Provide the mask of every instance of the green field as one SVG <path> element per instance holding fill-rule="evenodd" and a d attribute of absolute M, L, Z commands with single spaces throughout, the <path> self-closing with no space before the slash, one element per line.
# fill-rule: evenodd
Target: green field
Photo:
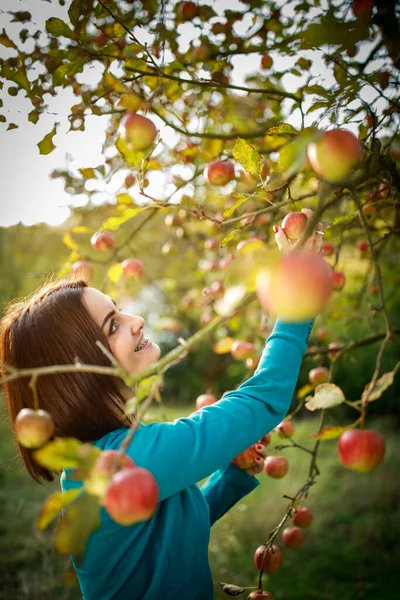
<path fill-rule="evenodd" d="M 400 462 L 400 444 L 396 422 L 386 418 L 368 424 L 368 428 L 374 429 L 385 436 L 387 447 L 386 459 L 372 474 L 362 475 L 345 470 L 338 461 L 335 441 L 323 442 L 318 465 L 321 472 L 317 485 L 312 488 L 306 503 L 314 511 L 314 521 L 306 533 L 306 543 L 298 550 L 285 549 L 282 569 L 265 581 L 266 588 L 273 592 L 277 599 L 288 600 L 368 600 L 398 600 L 400 596 L 400 495 L 399 484 Z M 0 575 L 0 600 L 75 600 L 81 597 L 77 583 L 68 584 L 63 580 L 71 579 L 68 562 L 52 550 L 51 532 L 39 532 L 34 525 L 43 500 L 51 491 L 59 490 L 59 483 L 44 487 L 33 484 L 14 458 L 15 452 L 7 426 L 3 421 L 0 427 Z M 286 478 L 277 481 L 260 474 L 261 485 L 219 521 L 212 530 L 209 550 L 217 599 L 228 598 L 219 588 L 218 581 L 224 581 L 245 586 L 255 586 L 257 579 L 257 572 L 253 563 L 253 550 L 267 539 L 269 532 L 284 514 L 287 503 L 282 494 L 293 495 L 303 484 L 307 475 L 308 454 L 289 448 L 286 455 L 290 462 L 290 472 Z M 315 426 L 312 421 L 297 424 L 295 439 L 310 447 L 311 443 L 309 435 Z M 178 415 L 178 410 L 168 409 L 168 418 L 173 419 Z M 279 440 L 274 437 L 271 446 Z M 240 597 L 247 598 L 247 592 Z"/>

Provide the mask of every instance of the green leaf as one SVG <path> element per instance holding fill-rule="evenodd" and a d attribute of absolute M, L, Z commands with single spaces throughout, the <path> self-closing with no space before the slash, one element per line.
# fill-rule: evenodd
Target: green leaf
<path fill-rule="evenodd" d="M 394 377 L 396 373 L 400 366 L 400 362 L 398 362 L 395 368 L 390 372 L 384 374 L 376 381 L 374 386 L 370 395 L 368 395 L 368 391 L 370 383 L 365 386 L 361 399 L 363 402 L 367 397 L 369 402 L 375 400 L 381 397 L 382 393 L 392 385 L 394 381 Z"/>
<path fill-rule="evenodd" d="M 233 206 L 232 206 L 228 208 L 223 211 L 223 217 L 226 218 L 232 216 L 236 209 L 241 205 L 248 200 L 249 196 L 247 195 L 238 195 L 234 197 L 237 198 Z"/>
<path fill-rule="evenodd" d="M 311 411 L 319 409 L 324 409 L 339 405 L 345 401 L 345 397 L 341 388 L 334 384 L 330 383 L 324 383 L 319 385 L 315 389 L 314 396 L 308 396 L 306 399 L 306 408 Z"/>
<path fill-rule="evenodd" d="M 56 133 L 56 129 L 58 124 L 56 124 L 51 132 L 48 133 L 37 145 L 39 149 L 40 154 L 45 155 L 46 155 L 52 152 L 55 148 L 55 146 L 53 142 L 53 138 Z"/>
<path fill-rule="evenodd" d="M 242 164 L 242 165 L 247 172 L 256 177 L 260 175 L 264 165 L 264 161 L 262 157 L 256 149 L 252 146 L 245 140 L 241 138 L 238 138 L 235 143 L 232 152 L 235 159 Z"/>
<path fill-rule="evenodd" d="M 56 86 L 60 85 L 64 82 L 65 78 L 66 75 L 70 72 L 71 68 L 71 63 L 64 63 L 59 66 L 53 73 L 52 77 L 53 85 Z"/>
<path fill-rule="evenodd" d="M 240 230 L 234 230 L 231 232 L 226 236 L 223 239 L 220 243 L 220 246 L 223 247 L 229 243 L 230 241 L 238 239 L 238 238 L 240 235 Z"/>
<path fill-rule="evenodd" d="M 349 224 L 353 221 L 358 218 L 358 213 L 351 215 L 341 216 L 334 218 L 330 227 L 330 229 L 337 226 L 345 224 Z"/>
<path fill-rule="evenodd" d="M 57 37 L 61 36 L 72 39 L 73 37 L 73 32 L 64 21 L 60 19 L 55 17 L 50 17 L 46 22 L 46 30 L 48 33 Z"/>
<path fill-rule="evenodd" d="M 17 47 L 13 41 L 9 38 L 4 28 L 1 34 L 0 35 L 0 44 L 1 44 L 6 47 L 11 48 L 17 49 Z"/>
<path fill-rule="evenodd" d="M 154 387 L 160 379 L 160 375 L 156 375 L 149 377 L 142 380 L 138 383 L 136 394 L 136 401 L 138 405 L 147 398 L 150 394 Z"/>
<path fill-rule="evenodd" d="M 307 128 L 293 141 L 285 145 L 280 151 L 277 167 L 278 171 L 284 174 L 285 177 L 289 177 L 293 174 L 303 169 L 307 161 L 307 147 L 309 143 L 321 136 L 321 132 L 311 128 Z"/>
<path fill-rule="evenodd" d="M 18 125 L 14 123 L 10 123 L 7 129 L 7 131 L 12 130 L 18 128 Z"/>
<path fill-rule="evenodd" d="M 306 112 L 306 114 L 308 114 L 322 108 L 326 108 L 329 106 L 328 102 L 324 101 L 316 101 Z"/>
<path fill-rule="evenodd" d="M 93 3 L 92 0 L 73 0 L 68 10 L 68 14 L 71 22 L 74 28 L 77 26 L 79 19 L 80 15 L 87 13 L 88 15 Z"/>
<path fill-rule="evenodd" d="M 30 88 L 30 83 L 27 77 L 24 66 L 22 66 L 18 69 L 13 69 L 9 64 L 3 63 L 1 70 L 1 76 L 11 81 L 18 84 L 19 86 L 30 94 L 31 89 Z"/>
<path fill-rule="evenodd" d="M 29 113 L 28 115 L 28 119 L 30 123 L 36 124 L 37 123 L 39 118 L 39 114 L 35 108 L 34 110 Z"/>
<path fill-rule="evenodd" d="M 265 135 L 264 141 L 267 148 L 271 150 L 279 149 L 283 145 L 295 135 L 299 132 L 290 124 L 283 123 L 273 127 L 268 130 Z"/>
<path fill-rule="evenodd" d="M 62 438 L 56 438 L 55 440 L 48 443 L 43 447 L 33 452 L 34 459 L 42 466 L 50 470 L 58 472 L 64 469 L 74 468 L 78 468 L 82 461 L 80 454 L 80 449 L 84 444 L 77 439 L 72 437 L 64 437 Z"/>
<path fill-rule="evenodd" d="M 65 507 L 76 499 L 82 492 L 81 487 L 76 489 L 71 489 L 65 492 L 56 492 L 48 497 L 46 499 L 44 503 L 40 514 L 37 520 L 37 527 L 43 530 L 48 527 L 48 526 L 61 511 Z"/>
<path fill-rule="evenodd" d="M 100 512 L 101 508 L 96 497 L 87 493 L 79 498 L 65 510 L 64 514 L 58 521 L 55 533 L 55 548 L 57 552 L 63 555 L 73 555 L 78 565 L 80 564 L 89 536 L 100 526 Z"/>
<path fill-rule="evenodd" d="M 93 168 L 80 168 L 79 171 L 85 179 L 89 179 L 96 178 L 96 174 Z"/>

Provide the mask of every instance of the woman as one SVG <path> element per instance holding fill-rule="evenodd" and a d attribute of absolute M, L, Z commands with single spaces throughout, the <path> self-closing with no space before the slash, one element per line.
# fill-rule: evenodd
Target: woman
<path fill-rule="evenodd" d="M 208 558 L 210 526 L 260 483 L 254 476 L 262 470 L 265 447 L 257 448 L 260 455 L 259 465 L 245 472 L 232 463 L 232 459 L 259 440 L 283 420 L 288 411 L 314 320 L 289 325 L 278 318 L 253 376 L 236 390 L 226 393 L 220 401 L 173 422 L 143 424 L 136 430 L 127 452 L 137 465 L 150 471 L 158 483 L 160 495 L 157 509 L 151 519 L 131 526 L 121 526 L 111 519 L 105 509 L 101 509 L 101 525 L 89 538 L 82 561 L 78 564 L 72 557 L 85 600 L 212 600 L 213 587 Z M 109 365 L 109 361 L 94 342 L 99 339 L 128 373 L 136 373 L 160 358 L 160 348 L 154 343 L 144 344 L 144 320 L 118 311 L 109 297 L 82 281 L 64 280 L 47 284 L 25 301 L 12 303 L 1 322 L 0 347 L 2 361 L 17 368 L 73 363 L 77 356 L 81 363 Z M 119 449 L 131 421 L 124 416 L 124 403 L 133 394 L 119 378 L 89 373 L 48 375 L 37 380 L 37 390 L 41 408 L 53 416 L 56 436 L 72 436 L 84 441 L 91 441 L 102 450 Z M 32 392 L 27 379 L 19 378 L 4 385 L 11 426 L 22 407 L 33 407 Z M 30 449 L 18 447 L 29 474 L 37 482 L 53 480 L 54 475 L 33 461 Z M 68 479 L 69 472 L 63 472 L 60 482 L 63 490 L 81 486 L 82 482 Z M 280 228 L 275 235 L 280 250 L 287 251 L 290 243 Z M 307 242 L 308 247 L 319 253 L 322 238 L 315 233 Z M 207 477 L 207 481 L 200 489 L 196 483 Z M 309 219 L 313 211 L 303 209 Z"/>

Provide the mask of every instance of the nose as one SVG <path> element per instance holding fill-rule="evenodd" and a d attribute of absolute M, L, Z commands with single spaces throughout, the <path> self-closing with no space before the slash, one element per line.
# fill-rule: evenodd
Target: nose
<path fill-rule="evenodd" d="M 139 333 L 141 329 L 143 329 L 145 322 L 142 316 L 133 316 L 132 318 L 131 329 L 132 335 L 135 336 Z"/>

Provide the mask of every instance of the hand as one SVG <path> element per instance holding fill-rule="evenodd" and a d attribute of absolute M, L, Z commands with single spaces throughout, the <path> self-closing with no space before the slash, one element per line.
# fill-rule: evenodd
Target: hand
<path fill-rule="evenodd" d="M 255 466 L 248 469 L 242 469 L 251 476 L 255 476 L 263 471 L 265 459 L 267 455 L 267 447 L 257 442 L 254 447 L 258 455 L 256 459 L 257 463 Z M 258 448 L 259 445 L 262 448 Z"/>
<path fill-rule="evenodd" d="M 322 248 L 323 236 L 320 232 L 324 232 L 324 226 L 320 221 L 314 231 L 307 240 L 303 247 L 308 250 L 318 253 L 323 253 Z M 299 240 L 293 243 L 290 242 L 282 228 L 280 226 L 279 229 L 275 234 L 275 239 L 279 249 L 281 252 L 286 253 L 292 252 L 299 245 Z M 304 207 L 301 212 L 306 215 L 307 219 L 309 220 L 314 216 L 314 211 Z"/>

